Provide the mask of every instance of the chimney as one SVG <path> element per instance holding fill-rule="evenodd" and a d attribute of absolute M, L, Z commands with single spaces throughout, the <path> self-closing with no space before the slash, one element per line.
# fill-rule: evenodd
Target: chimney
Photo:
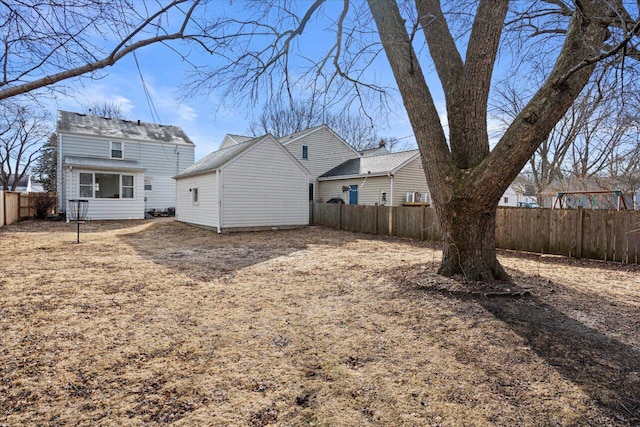
<path fill-rule="evenodd" d="M 381 139 L 379 143 L 379 148 L 384 148 L 386 144 L 385 140 L 383 139 Z"/>

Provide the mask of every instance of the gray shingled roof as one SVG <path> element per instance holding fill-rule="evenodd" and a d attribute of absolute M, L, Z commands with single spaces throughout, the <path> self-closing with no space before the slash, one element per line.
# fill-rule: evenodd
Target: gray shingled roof
<path fill-rule="evenodd" d="M 64 156 L 64 166 L 71 166 L 89 169 L 105 170 L 132 171 L 145 171 L 146 169 L 139 162 L 130 160 L 120 160 L 99 158 L 72 156 Z"/>
<path fill-rule="evenodd" d="M 234 134 L 227 134 L 232 140 L 236 142 L 236 144 L 240 143 L 245 142 L 254 138 L 254 137 L 242 135 Z"/>
<path fill-rule="evenodd" d="M 265 135 L 265 136 L 254 138 L 249 140 L 214 152 L 206 156 L 190 166 L 178 175 L 173 178 L 178 179 L 198 175 L 215 170 L 260 140 L 271 135 Z"/>
<path fill-rule="evenodd" d="M 59 110 L 57 116 L 57 132 L 63 132 L 92 135 L 110 138 L 140 140 L 156 142 L 177 143 L 194 144 L 179 126 L 163 125 L 150 123 L 117 119 L 111 119 L 94 115 L 71 112 Z"/>
<path fill-rule="evenodd" d="M 362 175 L 369 175 L 373 174 L 377 175 L 384 174 L 394 171 L 400 166 L 419 154 L 418 150 L 412 150 L 400 152 L 353 159 L 348 160 L 320 176 L 319 178 L 329 178 L 345 176 Z"/>

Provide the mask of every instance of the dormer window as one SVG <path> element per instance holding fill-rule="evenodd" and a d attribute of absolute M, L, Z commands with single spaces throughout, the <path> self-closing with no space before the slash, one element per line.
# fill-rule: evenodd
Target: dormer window
<path fill-rule="evenodd" d="M 118 159 L 123 159 L 123 143 L 121 142 L 116 142 L 112 141 L 111 144 L 111 158 Z"/>

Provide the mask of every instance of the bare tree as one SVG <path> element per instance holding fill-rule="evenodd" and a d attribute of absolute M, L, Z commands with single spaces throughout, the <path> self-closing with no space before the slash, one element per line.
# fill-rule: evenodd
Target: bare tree
<path fill-rule="evenodd" d="M 206 30 L 192 20 L 195 9 L 202 6 L 201 1 L 175 0 L 167 2 L 122 0 L 117 2 L 106 0 L 62 0 L 35 2 L 0 2 L 0 41 L 3 47 L 0 51 L 0 100 L 46 88 L 53 90 L 55 84 L 71 78 L 86 75 L 114 64 L 125 56 L 145 46 L 183 39 L 196 40 L 205 36 Z M 207 15 L 204 9 L 201 15 Z"/>
<path fill-rule="evenodd" d="M 381 105 L 388 88 L 375 72 L 382 51 L 386 55 L 419 147 L 427 179 L 444 234 L 444 253 L 439 272 L 447 276 L 460 275 L 470 280 L 488 281 L 509 279 L 495 255 L 495 219 L 498 200 L 589 82 L 598 62 L 624 56 L 634 59 L 640 21 L 626 10 L 621 1 L 604 2 L 600 0 L 513 2 L 498 0 L 441 3 L 437 0 L 416 0 L 414 4 L 389 0 L 368 0 L 366 5 L 346 0 L 339 5 L 321 0 L 316 0 L 303 10 L 296 10 L 293 3 L 250 3 L 244 13 L 220 18 L 225 24 L 225 42 L 207 48 L 221 60 L 210 72 L 200 69 L 194 77 L 192 90 L 197 91 L 225 87 L 223 95 L 244 94 L 244 99 L 255 100 L 262 94 L 280 91 L 288 94 L 317 87 L 326 87 L 325 102 L 331 104 L 339 100 L 360 102 L 362 106 Z M 501 43 L 520 62 L 527 64 L 541 39 L 544 43 L 545 77 L 523 101 L 523 109 L 513 118 L 492 150 L 487 129 L 488 102 Z M 332 24 L 333 40 L 314 50 L 301 49 L 307 28 L 326 17 Z M 445 131 L 432 95 L 434 89 L 425 78 L 422 68 L 429 55 L 444 93 L 448 126 Z M 531 71 L 530 67 L 521 64 L 520 70 Z"/>
<path fill-rule="evenodd" d="M 351 146 L 358 151 L 378 146 L 380 139 L 370 117 L 362 115 L 355 115 L 347 111 L 328 111 L 317 101 L 316 97 L 312 96 L 303 101 L 297 100 L 279 100 L 272 98 L 269 103 L 265 104 L 262 109 L 262 113 L 249 125 L 249 132 L 255 136 L 270 133 L 278 138 L 313 127 L 325 124 L 333 130 Z M 389 142 L 395 142 L 395 138 L 389 137 Z M 389 147 L 396 144 L 390 143 Z"/>
<path fill-rule="evenodd" d="M 566 180 L 577 180 L 582 182 L 597 176 L 615 177 L 629 164 L 627 159 L 633 159 L 637 148 L 637 126 L 635 118 L 638 114 L 638 108 L 633 98 L 639 88 L 632 82 L 622 85 L 605 69 L 609 66 L 601 64 L 595 79 L 589 83 L 574 103 L 534 153 L 524 170 L 524 174 L 533 185 L 537 193 L 543 192 L 551 183 Z M 494 107 L 498 117 L 506 123 L 510 122 L 524 107 L 521 94 L 525 91 L 519 82 L 512 81 L 498 88 L 498 99 Z"/>
<path fill-rule="evenodd" d="M 82 110 L 85 113 L 113 119 L 126 119 L 126 118 L 122 104 L 116 102 L 102 101 L 97 101 L 89 104 L 83 105 Z"/>
<path fill-rule="evenodd" d="M 44 141 L 52 134 L 47 119 L 47 114 L 35 112 L 29 107 L 5 102 L 1 107 L 0 118 L 0 183 L 4 189 L 14 191 L 18 183 L 28 172 L 33 163 L 39 156 Z"/>

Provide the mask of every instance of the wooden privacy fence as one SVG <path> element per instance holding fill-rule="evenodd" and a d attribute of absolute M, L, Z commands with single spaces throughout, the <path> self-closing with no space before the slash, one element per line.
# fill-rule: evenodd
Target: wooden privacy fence
<path fill-rule="evenodd" d="M 640 211 L 568 210 L 508 208 L 498 208 L 496 222 L 496 244 L 498 248 L 549 254 L 640 264 Z M 434 209 L 425 207 L 401 207 L 367 206 L 313 203 L 310 210 L 310 224 L 329 226 L 345 230 L 418 239 L 437 242 L 442 240 L 442 233 Z"/>
<path fill-rule="evenodd" d="M 57 193 L 23 193 L 7 191 L 0 191 L 0 208 L 2 211 L 0 214 L 0 226 L 4 225 L 8 225 L 18 221 L 35 217 L 38 206 L 38 202 L 44 202 L 52 206 L 47 213 L 52 214 L 57 214 Z"/>

